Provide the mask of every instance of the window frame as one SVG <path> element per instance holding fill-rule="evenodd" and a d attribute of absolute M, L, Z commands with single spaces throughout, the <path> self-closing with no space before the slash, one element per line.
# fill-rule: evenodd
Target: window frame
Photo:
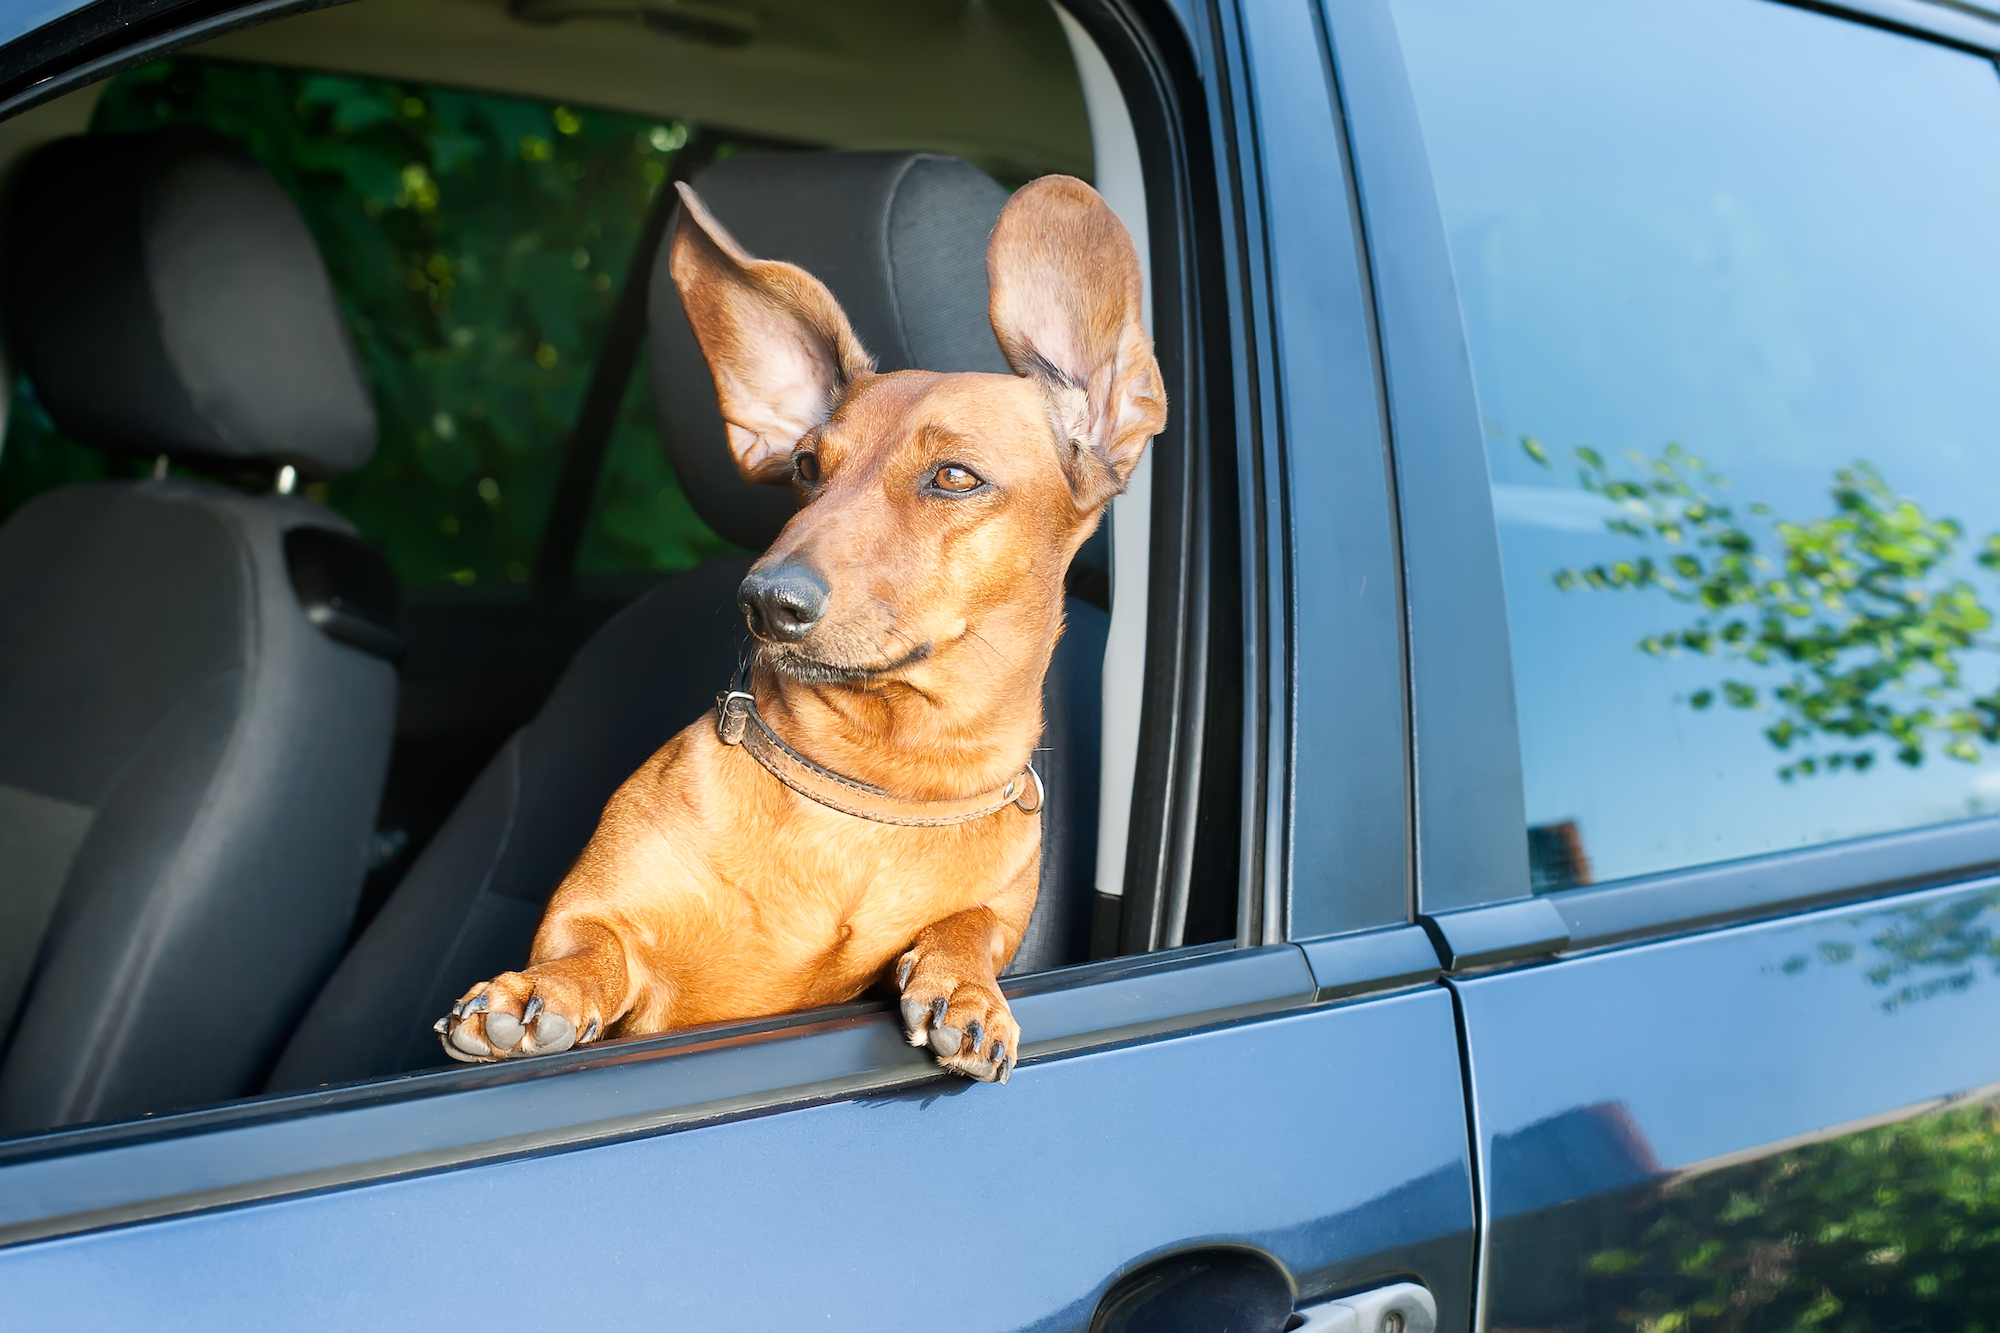
<path fill-rule="evenodd" d="M 1290 765 L 1268 779 L 1282 790 L 1285 840 L 1270 849 L 1291 939 L 1327 937 L 1406 926 L 1413 918 L 1403 604 L 1381 376 L 1356 195 L 1327 38 L 1310 0 L 1283 4 L 1242 3 L 1238 9 L 1251 77 L 1246 120 L 1255 125 L 1264 266 L 1259 297 L 1275 386 L 1262 398 L 1268 462 L 1277 534 L 1270 557 L 1285 573 L 1273 582 L 1271 687 Z"/>
<path fill-rule="evenodd" d="M 1333 37 L 1368 235 L 1382 239 L 1370 249 L 1397 477 L 1408 607 L 1419 911 L 1450 971 L 1466 970 L 1702 930 L 1980 876 L 2000 866 L 2000 817 L 1977 818 L 1695 866 L 1533 896 L 1530 890 L 1520 742 L 1497 529 L 1470 359 L 1442 216 L 1388 0 L 1318 0 Z M 1937 0 L 1768 0 L 1986 56 L 2000 69 L 2000 23 Z"/>
<path fill-rule="evenodd" d="M 1237 940 L 1137 954 L 1002 982 L 1029 1034 L 1026 1061 L 1136 1042 L 1432 982 L 1437 958 L 1406 923 L 1307 949 L 1284 942 L 1283 849 L 1287 832 L 1290 654 L 1285 648 L 1287 526 L 1282 498 L 1266 495 L 1283 475 L 1268 411 L 1270 337 L 1245 332 L 1268 289 L 1243 274 L 1263 253 L 1243 215 L 1257 206 L 1236 130 L 1241 52 L 1213 57 L 1234 35 L 1220 6 L 1194 38 L 1165 0 L 1072 0 L 1066 7 L 1105 51 L 1141 136 L 1152 232 L 1156 343 L 1178 418 L 1156 444 L 1152 571 L 1141 754 L 1129 845 L 1160 852 L 1128 860 L 1126 910 L 1156 950 L 1175 898 L 1187 902 L 1205 771 L 1201 743 L 1214 655 L 1234 647 L 1213 627 L 1244 615 L 1244 739 L 1242 907 Z M 0 1246 L 263 1200 L 643 1136 L 689 1125 L 801 1107 L 949 1076 L 904 1040 L 891 1002 L 871 999 L 820 1010 L 629 1040 L 524 1062 L 449 1068 L 109 1124 L 54 1130 L 0 1144 Z M 309 0 L 267 0 L 174 26 L 190 7 L 165 1 L 122 10 L 142 36 L 114 49 L 88 8 L 24 38 L 40 79 L 24 90 L 5 79 L 27 56 L 0 65 L 0 117 L 229 29 L 317 6 Z M 1245 515 L 1240 588 L 1215 586 L 1208 537 L 1219 495 Z"/>

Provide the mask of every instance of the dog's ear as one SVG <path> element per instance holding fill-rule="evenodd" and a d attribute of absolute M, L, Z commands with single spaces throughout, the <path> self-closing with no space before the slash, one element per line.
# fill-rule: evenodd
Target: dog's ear
<path fill-rule="evenodd" d="M 1142 279 L 1135 248 L 1124 225 L 1092 187 L 1070 176 L 1045 176 L 1018 190 L 1003 210 L 988 246 L 989 314 L 1001 347 L 1014 371 L 1042 383 L 1066 472 L 1080 507 L 1091 511 L 1123 490 L 1148 441 L 1164 427 L 1167 398 L 1150 339 L 1140 322 Z"/>
<path fill-rule="evenodd" d="M 751 257 L 711 215 L 691 188 L 676 182 L 682 204 L 668 263 L 687 318 L 712 372 L 732 454 L 741 473 L 752 482 L 781 482 L 789 476 L 792 447 L 807 431 L 825 421 L 849 382 L 875 368 L 836 300 L 824 285 L 797 265 Z"/>

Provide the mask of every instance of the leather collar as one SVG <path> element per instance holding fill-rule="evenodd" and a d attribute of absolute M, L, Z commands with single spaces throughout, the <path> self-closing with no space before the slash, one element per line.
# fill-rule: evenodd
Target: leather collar
<path fill-rule="evenodd" d="M 1005 785 L 968 798 L 927 801 L 901 797 L 826 769 L 797 752 L 769 728 L 757 711 L 755 699 L 748 691 L 748 668 L 740 668 L 730 689 L 717 697 L 717 737 L 726 745 L 740 745 L 779 781 L 798 794 L 836 811 L 879 823 L 915 827 L 950 826 L 984 818 L 1013 805 L 1032 815 L 1041 809 L 1044 793 L 1042 781 L 1031 763 Z"/>

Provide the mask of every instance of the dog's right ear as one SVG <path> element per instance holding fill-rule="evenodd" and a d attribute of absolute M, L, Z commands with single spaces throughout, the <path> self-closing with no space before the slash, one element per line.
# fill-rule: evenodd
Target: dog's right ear
<path fill-rule="evenodd" d="M 690 187 L 676 182 L 682 204 L 668 263 L 687 318 L 711 371 L 732 454 L 743 477 L 754 482 L 781 482 L 789 478 L 792 447 L 806 432 L 825 421 L 851 380 L 874 371 L 873 364 L 831 292 L 797 265 L 751 257 L 711 215 Z"/>
<path fill-rule="evenodd" d="M 1058 175 L 1041 177 L 1016 192 L 1002 211 L 988 246 L 989 313 L 1000 347 L 1016 373 L 1040 383 L 1072 493 L 1081 509 L 1092 511 L 1123 491 L 1146 445 L 1166 422 L 1166 394 L 1150 340 L 1140 321 L 1142 278 L 1136 251 L 1127 229 L 1097 192 L 1079 179 Z"/>

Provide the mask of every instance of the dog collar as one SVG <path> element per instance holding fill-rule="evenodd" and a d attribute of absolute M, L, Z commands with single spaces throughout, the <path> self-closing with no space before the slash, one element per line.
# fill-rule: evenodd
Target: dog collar
<path fill-rule="evenodd" d="M 1032 815 L 1040 810 L 1045 796 L 1042 780 L 1031 763 L 1002 787 L 964 799 L 927 801 L 905 798 L 833 772 L 803 756 L 774 733 L 758 714 L 754 697 L 747 691 L 747 671 L 740 670 L 730 689 L 718 696 L 716 731 L 723 744 L 742 747 L 785 786 L 812 801 L 842 813 L 880 823 L 916 827 L 951 826 L 987 817 L 1013 805 Z"/>

